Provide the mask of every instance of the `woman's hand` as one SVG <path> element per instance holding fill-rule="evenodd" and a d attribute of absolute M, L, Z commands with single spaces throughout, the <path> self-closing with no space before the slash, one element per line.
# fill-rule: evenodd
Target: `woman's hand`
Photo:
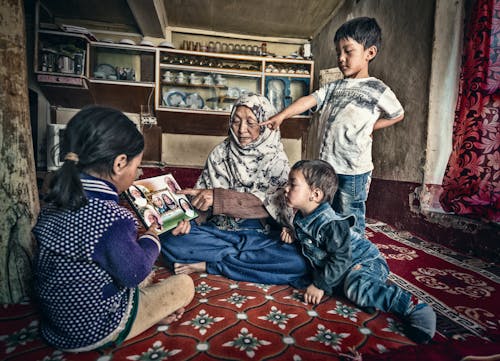
<path fill-rule="evenodd" d="M 172 231 L 172 235 L 174 235 L 174 236 L 187 234 L 190 232 L 191 226 L 190 222 L 187 220 L 183 220 L 178 223 L 178 224 Z"/>
<path fill-rule="evenodd" d="M 306 289 L 306 293 L 304 295 L 304 300 L 306 303 L 319 304 L 324 294 L 323 290 L 318 288 L 313 284 L 312 284 Z"/>
<path fill-rule="evenodd" d="M 194 207 L 202 211 L 206 211 L 213 206 L 213 189 L 197 189 L 187 188 L 176 192 L 180 194 L 190 195 L 192 196 L 191 203 Z"/>
<path fill-rule="evenodd" d="M 294 242 L 294 240 L 295 240 L 291 230 L 289 228 L 283 227 L 281 233 L 281 240 L 285 243 L 290 244 Z"/>

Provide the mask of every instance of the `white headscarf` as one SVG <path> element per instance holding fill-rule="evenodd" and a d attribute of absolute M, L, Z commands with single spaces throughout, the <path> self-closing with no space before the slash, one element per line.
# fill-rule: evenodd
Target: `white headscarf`
<path fill-rule="evenodd" d="M 205 167 L 196 184 L 195 188 L 209 189 L 214 188 L 221 188 L 250 193 L 259 198 L 271 216 L 281 224 L 289 224 L 292 216 L 292 210 L 286 206 L 282 190 L 287 181 L 290 168 L 288 159 L 283 147 L 279 131 L 272 131 L 266 127 L 261 127 L 259 138 L 243 147 L 229 125 L 230 132 L 229 137 L 213 149 L 208 158 Z M 231 112 L 230 123 L 238 107 L 243 106 L 251 109 L 260 124 L 277 113 L 275 109 L 266 97 L 252 93 L 245 93 L 234 104 Z"/>

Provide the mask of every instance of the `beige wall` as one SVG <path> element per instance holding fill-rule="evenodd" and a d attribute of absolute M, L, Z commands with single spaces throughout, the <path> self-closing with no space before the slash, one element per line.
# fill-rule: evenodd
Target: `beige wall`
<path fill-rule="evenodd" d="M 164 133 L 162 139 L 162 162 L 172 166 L 180 166 L 203 167 L 210 151 L 218 144 L 224 140 L 225 136 L 212 136 L 190 135 L 185 135 Z M 291 164 L 301 159 L 301 139 L 282 139 L 285 151 Z"/>

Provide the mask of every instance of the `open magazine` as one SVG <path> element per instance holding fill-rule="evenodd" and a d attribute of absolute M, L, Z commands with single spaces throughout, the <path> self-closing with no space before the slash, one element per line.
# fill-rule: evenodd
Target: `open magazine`
<path fill-rule="evenodd" d="M 147 229 L 152 225 L 156 225 L 156 230 L 158 234 L 162 233 L 176 227 L 179 222 L 184 219 L 190 220 L 196 218 L 198 215 L 185 195 L 175 193 L 181 189 L 171 173 L 164 175 L 138 180 L 133 183 L 125 193 L 127 199 Z"/>

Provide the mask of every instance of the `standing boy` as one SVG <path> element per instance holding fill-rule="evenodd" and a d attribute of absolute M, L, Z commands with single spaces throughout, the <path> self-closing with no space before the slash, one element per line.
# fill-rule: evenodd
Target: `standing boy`
<path fill-rule="evenodd" d="M 402 120 L 404 116 L 404 110 L 391 89 L 380 80 L 369 76 L 368 69 L 370 61 L 374 59 L 380 49 L 381 39 L 381 30 L 374 18 L 361 17 L 349 21 L 341 26 L 337 31 L 334 38 L 338 65 L 345 78 L 326 85 L 310 95 L 300 98 L 281 112 L 262 124 L 275 130 L 286 119 L 315 107 L 327 117 L 320 153 L 320 158 L 331 164 L 338 175 L 339 189 L 331 205 L 339 214 L 356 216 L 354 230 L 364 236 L 366 204 L 373 166 L 372 159 L 372 131 L 390 126 Z"/>
<path fill-rule="evenodd" d="M 312 283 L 307 287 L 304 297 L 306 303 L 319 304 L 324 294 L 341 294 L 361 308 L 377 308 L 385 312 L 390 312 L 398 315 L 404 320 L 408 337 L 419 343 L 426 343 L 434 337 L 436 325 L 436 315 L 430 306 L 421 302 L 412 295 L 395 285 L 386 283 L 389 272 L 388 265 L 376 246 L 363 236 L 349 230 L 354 220 L 352 216 L 345 217 L 337 215 L 329 204 L 337 189 L 337 178 L 335 172 L 330 164 L 321 160 L 303 160 L 296 163 L 291 170 L 288 184 L 285 189 L 287 204 L 297 210 L 293 223 L 295 230 L 294 236 L 287 228 L 282 228 L 281 239 L 286 243 L 292 243 L 295 237 L 300 243 L 303 254 L 312 266 Z"/>

